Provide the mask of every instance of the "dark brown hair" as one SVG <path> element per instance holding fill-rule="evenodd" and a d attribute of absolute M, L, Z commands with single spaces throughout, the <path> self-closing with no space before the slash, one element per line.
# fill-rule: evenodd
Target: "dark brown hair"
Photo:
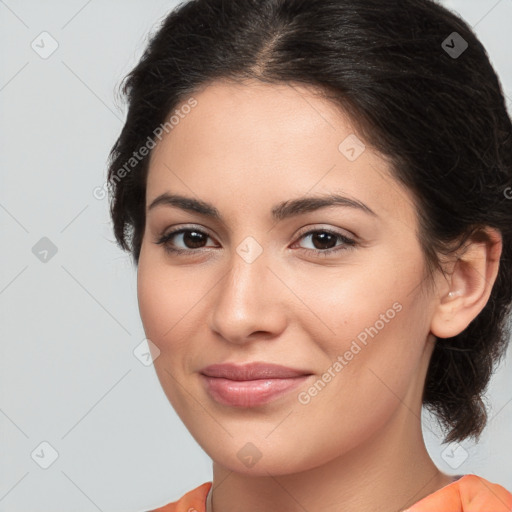
<path fill-rule="evenodd" d="M 394 177 L 413 193 L 420 223 L 418 236 L 429 271 L 440 267 L 441 258 L 489 226 L 501 231 L 503 246 L 499 272 L 487 305 L 462 333 L 449 339 L 437 339 L 426 379 L 422 404 L 435 414 L 447 432 L 444 443 L 479 436 L 487 423 L 487 412 L 482 398 L 495 367 L 504 355 L 508 343 L 512 282 L 512 129 L 501 86 L 485 50 L 469 26 L 455 14 L 431 0 L 228 0 L 191 0 L 171 11 L 153 35 L 139 62 L 120 85 L 129 105 L 126 122 L 110 154 L 108 178 L 114 234 L 120 247 L 130 252 L 137 266 L 145 224 L 145 195 L 149 155 L 139 159 L 128 170 L 126 164 L 180 104 L 215 80 L 259 80 L 269 83 L 292 83 L 308 85 L 322 93 L 351 117 L 362 139 L 391 161 Z"/>

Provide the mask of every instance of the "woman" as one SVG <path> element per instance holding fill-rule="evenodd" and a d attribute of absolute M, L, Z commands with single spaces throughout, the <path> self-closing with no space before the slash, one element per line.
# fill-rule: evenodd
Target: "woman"
<path fill-rule="evenodd" d="M 477 475 L 446 475 L 433 464 L 422 439 L 421 412 L 423 405 L 438 416 L 447 443 L 479 438 L 488 417 L 481 399 L 496 363 L 503 357 L 510 334 L 506 325 L 512 299 L 512 131 L 500 84 L 482 45 L 464 21 L 430 0 L 383 2 L 376 0 L 192 0 L 170 13 L 123 86 L 129 105 L 127 121 L 111 153 L 109 179 L 114 230 L 119 245 L 130 252 L 137 267 L 139 310 L 163 390 L 187 428 L 213 461 L 213 478 L 159 511 L 266 511 L 510 511 L 512 496 L 508 490 Z"/>

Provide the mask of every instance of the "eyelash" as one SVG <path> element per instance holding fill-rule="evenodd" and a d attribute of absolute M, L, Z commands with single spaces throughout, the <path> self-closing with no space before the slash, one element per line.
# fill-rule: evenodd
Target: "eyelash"
<path fill-rule="evenodd" d="M 303 233 L 299 236 L 299 240 L 307 236 L 318 233 L 326 233 L 335 236 L 344 243 L 343 244 L 334 248 L 324 250 L 316 249 L 301 249 L 310 255 L 325 257 L 335 253 L 352 249 L 357 245 L 356 241 L 341 234 L 341 233 L 328 229 L 315 229 Z M 168 242 L 176 235 L 189 232 L 195 232 L 205 236 L 211 238 L 207 233 L 199 229 L 190 227 L 188 228 L 180 228 L 170 232 L 162 236 L 153 243 L 164 245 L 163 246 L 165 251 L 171 254 L 180 255 L 192 255 L 195 253 L 201 252 L 208 248 L 188 249 L 180 249 L 173 247 Z"/>

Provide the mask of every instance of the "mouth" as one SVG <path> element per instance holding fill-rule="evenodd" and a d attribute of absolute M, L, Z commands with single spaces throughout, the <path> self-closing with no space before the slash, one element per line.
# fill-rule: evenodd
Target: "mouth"
<path fill-rule="evenodd" d="M 271 402 L 279 397 L 304 383 L 312 374 L 311 372 L 267 363 L 252 363 L 244 365 L 226 364 L 211 365 L 200 371 L 201 378 L 208 394 L 216 401 L 224 405 L 236 407 L 253 407 Z"/>

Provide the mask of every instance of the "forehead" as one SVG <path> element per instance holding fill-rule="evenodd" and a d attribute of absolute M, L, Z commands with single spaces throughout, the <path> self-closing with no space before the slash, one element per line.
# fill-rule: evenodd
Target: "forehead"
<path fill-rule="evenodd" d="M 355 132 L 349 119 L 330 102 L 321 97 L 319 90 L 299 84 L 269 84 L 254 80 L 238 83 L 223 80 L 214 82 L 192 95 L 197 104 L 186 115 L 182 115 L 178 123 L 173 129 L 175 142 L 185 142 L 184 138 L 193 130 L 195 138 L 202 138 L 201 150 L 211 141 L 230 141 L 249 151 L 254 148 L 253 141 L 264 144 L 264 148 L 295 144 L 297 136 L 302 139 L 302 144 L 307 146 L 309 141 L 317 138 L 315 132 L 320 135 L 327 130 L 337 133 L 342 127 L 344 132 Z M 186 97 L 176 109 L 177 111 L 190 100 Z M 180 124 L 182 129 L 176 130 Z"/>
<path fill-rule="evenodd" d="M 412 197 L 392 176 L 389 163 L 368 145 L 357 135 L 351 119 L 331 102 L 320 96 L 318 90 L 295 84 L 268 84 L 254 81 L 243 84 L 223 81 L 212 83 L 192 96 L 196 106 L 182 110 L 178 121 L 156 146 L 151 157 L 147 186 L 147 205 L 158 195 L 170 191 L 209 200 L 213 196 L 224 206 L 240 209 L 241 205 L 233 200 L 238 197 L 245 200 L 245 205 L 273 203 L 311 193 L 343 193 L 369 204 L 371 208 L 382 212 L 391 211 L 403 218 L 411 217 Z M 180 105 L 190 104 L 188 97 Z M 347 153 L 352 145 L 356 152 Z"/>

